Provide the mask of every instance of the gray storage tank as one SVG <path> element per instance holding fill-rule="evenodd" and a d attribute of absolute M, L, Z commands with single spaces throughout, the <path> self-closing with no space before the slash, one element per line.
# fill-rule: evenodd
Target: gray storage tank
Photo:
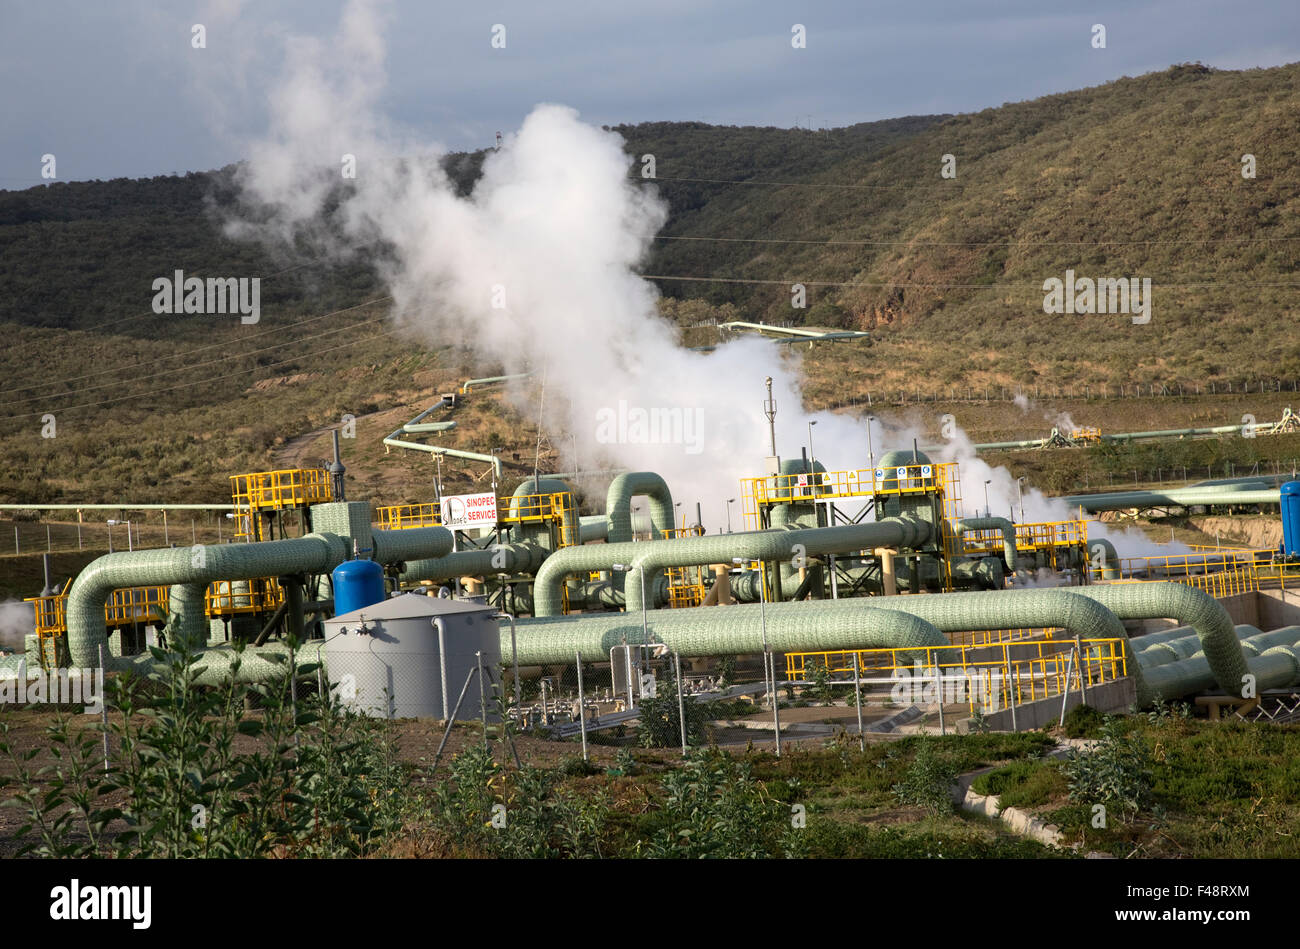
<path fill-rule="evenodd" d="M 496 721 L 494 683 L 500 684 L 500 642 L 494 607 L 481 603 L 407 593 L 325 621 L 324 659 L 332 690 L 344 704 L 372 717 L 444 719 L 454 708 L 463 685 L 469 680 L 457 719 L 479 719 L 481 711 L 476 652 L 481 654 L 489 720 Z"/>

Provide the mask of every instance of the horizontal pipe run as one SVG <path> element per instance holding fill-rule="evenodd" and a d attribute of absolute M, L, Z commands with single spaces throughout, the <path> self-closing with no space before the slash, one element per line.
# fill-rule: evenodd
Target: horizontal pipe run
<path fill-rule="evenodd" d="M 1071 508 L 1080 507 L 1091 513 L 1113 510 L 1173 507 L 1280 504 L 1280 489 L 1244 490 L 1229 491 L 1189 488 L 1160 491 L 1136 491 L 1083 495 L 1064 496 L 1059 499 Z"/>
<path fill-rule="evenodd" d="M 929 524 L 918 519 L 890 518 L 884 520 L 855 525 L 841 525 L 833 527 L 759 531 L 725 535 L 707 535 L 699 537 L 637 544 L 635 549 L 621 552 L 631 559 L 632 570 L 625 583 L 626 607 L 629 613 L 642 609 L 640 572 L 647 572 L 646 587 L 650 587 L 651 576 L 666 567 L 700 566 L 740 559 L 744 561 L 790 562 L 797 556 L 807 557 L 887 547 L 917 547 L 925 543 L 930 531 Z"/>
<path fill-rule="evenodd" d="M 875 608 L 872 602 L 862 599 L 797 604 L 795 611 L 774 612 L 771 604 L 766 609 L 766 640 L 773 652 L 881 648 L 913 648 L 948 645 L 947 640 L 933 625 L 907 613 Z M 572 663 L 576 650 L 584 661 L 608 660 L 610 649 L 623 643 L 636 644 L 644 642 L 640 616 L 618 613 L 522 619 L 517 622 L 519 664 Z M 671 650 L 688 657 L 758 654 L 764 651 L 764 610 L 761 603 L 717 609 L 688 609 L 656 612 L 649 625 L 652 641 L 666 644 Z M 510 654 L 509 630 L 502 632 L 503 655 Z"/>

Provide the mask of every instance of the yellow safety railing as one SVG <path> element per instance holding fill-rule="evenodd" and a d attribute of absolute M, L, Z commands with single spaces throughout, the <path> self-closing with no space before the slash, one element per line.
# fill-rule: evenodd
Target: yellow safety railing
<path fill-rule="evenodd" d="M 502 524 L 553 524 L 556 528 L 557 545 L 561 547 L 575 545 L 580 542 L 578 515 L 571 502 L 571 494 L 561 492 L 498 498 L 498 521 Z M 376 511 L 377 524 L 381 529 L 394 530 L 441 525 L 440 506 L 436 501 L 379 507 Z M 513 506 L 515 514 L 509 513 Z"/>
<path fill-rule="evenodd" d="M 825 666 L 833 678 L 861 674 L 865 683 L 892 686 L 902 681 L 924 689 L 944 689 L 944 701 L 965 702 L 969 707 L 1002 708 L 1063 694 L 1067 687 L 1073 692 L 1126 677 L 1125 638 L 1080 639 L 1081 656 L 1075 655 L 1075 639 L 1046 639 L 1003 644 L 999 655 L 988 656 L 989 648 L 963 645 L 793 653 L 786 653 L 786 679 L 805 682 L 813 664 Z"/>
<path fill-rule="evenodd" d="M 704 581 L 703 567 L 697 565 L 692 566 L 664 568 L 668 584 L 669 608 L 686 608 L 700 606 L 708 593 Z M 706 532 L 702 526 L 692 526 L 673 529 L 661 530 L 661 536 L 666 539 L 682 538 L 703 536 Z"/>
<path fill-rule="evenodd" d="M 975 646 L 1001 645 L 1005 643 L 1012 643 L 1039 638 L 1050 638 L 1053 633 L 1058 632 L 1057 628 L 1022 628 L 1018 629 L 986 630 L 951 632 L 946 634 L 951 644 Z"/>
<path fill-rule="evenodd" d="M 1058 569 L 1058 553 L 1066 548 L 1079 550 L 1076 563 L 1088 562 L 1087 544 L 1088 540 L 1087 522 L 1082 519 L 1050 522 L 1035 522 L 1015 525 L 1017 552 L 1025 554 L 1045 552 L 1047 556 L 1046 566 L 1054 570 Z M 959 554 L 965 556 L 1000 556 L 1003 549 L 1003 538 L 1000 530 L 967 531 L 963 538 L 963 544 Z"/>
<path fill-rule="evenodd" d="M 1153 578 L 1158 577 L 1190 576 L 1254 565 L 1254 556 L 1221 551 L 1213 553 L 1153 556 L 1134 558 L 1121 558 L 1120 565 L 1125 576 Z"/>
<path fill-rule="evenodd" d="M 276 578 L 259 578 L 247 581 L 219 581 L 210 585 L 205 592 L 205 612 L 208 617 L 272 611 L 284 602 L 284 592 Z M 137 624 L 157 624 L 167 621 L 169 610 L 169 588 L 164 585 L 115 589 L 111 592 L 104 608 L 106 626 L 111 628 Z M 67 605 L 70 579 L 60 593 L 42 597 L 27 598 L 33 605 L 35 623 L 34 630 L 39 639 L 41 662 L 47 667 L 58 654 L 60 645 L 67 635 Z M 236 590 L 234 584 L 240 584 L 241 589 Z"/>
<path fill-rule="evenodd" d="M 1176 582 L 1199 589 L 1217 598 L 1258 591 L 1260 587 L 1260 575 L 1253 564 L 1245 563 L 1237 566 L 1232 566 L 1209 573 L 1196 575 L 1185 575 L 1155 576 L 1144 579 L 1128 578 L 1107 582 L 1127 584 L 1151 582 Z"/>
<path fill-rule="evenodd" d="M 957 463 L 949 462 L 832 471 L 800 474 L 770 475 L 765 477 L 741 479 L 742 512 L 750 529 L 759 527 L 761 510 L 772 505 L 793 502 L 807 502 L 888 495 L 951 494 L 959 484 Z M 954 516 L 960 516 L 960 511 L 954 511 Z M 959 500 L 959 491 L 953 500 Z"/>
<path fill-rule="evenodd" d="M 394 505 L 379 507 L 376 512 L 377 526 L 385 530 L 394 530 L 435 526 L 441 526 L 440 507 L 437 503 L 419 503 L 415 504 Z"/>
<path fill-rule="evenodd" d="M 132 623 L 150 623 L 166 621 L 168 613 L 168 588 L 164 586 L 149 586 L 114 590 L 105 607 L 106 623 L 110 626 Z"/>
<path fill-rule="evenodd" d="M 166 620 L 168 605 L 168 586 L 145 586 L 112 590 L 105 606 L 105 621 L 107 626 L 119 626 L 134 622 L 145 623 Z M 42 597 L 28 598 L 27 602 L 33 603 L 35 620 L 34 631 L 40 637 L 60 636 L 67 632 L 66 618 L 67 592 L 71 584 L 70 579 L 60 593 Z"/>
<path fill-rule="evenodd" d="M 284 590 L 275 578 L 257 578 L 245 581 L 218 581 L 210 585 L 205 594 L 205 611 L 209 617 L 265 612 L 277 609 L 284 601 Z"/>
<path fill-rule="evenodd" d="M 332 482 L 328 470 L 322 468 L 286 469 L 230 476 L 232 500 L 237 527 L 235 536 L 262 540 L 262 519 L 256 515 L 262 512 L 300 508 L 332 500 Z"/>
<path fill-rule="evenodd" d="M 136 623 L 143 624 L 163 622 L 167 619 L 168 591 L 167 586 L 148 586 L 112 590 L 104 608 L 106 627 L 118 627 Z M 67 632 L 66 608 L 71 579 L 60 593 L 42 597 L 28 598 L 27 602 L 33 603 L 34 619 L 34 631 L 37 635 L 42 666 L 46 668 L 58 664 L 61 647 Z"/>
<path fill-rule="evenodd" d="M 557 548 L 580 544 L 580 523 L 577 512 L 572 503 L 572 495 L 564 492 L 520 496 L 499 500 L 498 511 L 506 510 L 506 514 L 499 514 L 499 520 L 506 524 L 547 524 L 555 527 Z M 512 506 L 515 511 L 514 516 L 509 513 Z"/>

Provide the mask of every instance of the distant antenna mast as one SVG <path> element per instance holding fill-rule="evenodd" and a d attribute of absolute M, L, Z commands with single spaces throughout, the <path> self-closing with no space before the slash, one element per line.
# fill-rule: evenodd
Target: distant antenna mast
<path fill-rule="evenodd" d="M 537 486 L 539 482 L 540 454 L 543 434 L 544 401 L 548 366 L 543 367 L 539 396 L 536 451 L 535 456 L 533 492 L 537 494 L 540 490 Z"/>

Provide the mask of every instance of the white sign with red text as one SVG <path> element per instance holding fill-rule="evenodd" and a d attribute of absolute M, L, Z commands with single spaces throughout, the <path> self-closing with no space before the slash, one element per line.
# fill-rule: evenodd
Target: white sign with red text
<path fill-rule="evenodd" d="M 451 530 L 460 530 L 474 528 L 495 526 L 497 522 L 497 498 L 495 493 L 474 494 L 443 497 L 440 502 L 440 513 L 442 526 Z"/>

